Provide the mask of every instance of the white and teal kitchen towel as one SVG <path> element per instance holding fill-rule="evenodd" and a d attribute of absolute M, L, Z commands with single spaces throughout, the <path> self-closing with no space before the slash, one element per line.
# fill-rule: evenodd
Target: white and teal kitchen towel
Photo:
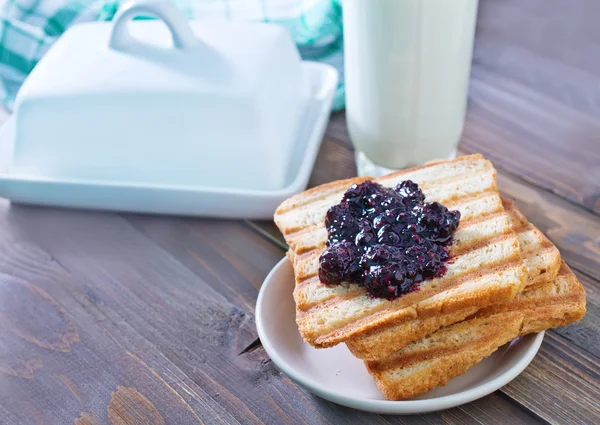
<path fill-rule="evenodd" d="M 11 109 L 17 92 L 25 78 L 56 39 L 71 25 L 82 22 L 112 19 L 123 0 L 0 0 L 3 4 L 0 21 L 0 99 L 6 108 Z M 336 67 L 343 74 L 341 0 L 169 0 L 188 15 L 189 19 L 205 19 L 249 20 L 278 23 L 287 29 L 296 43 L 303 58 L 328 63 Z M 333 109 L 341 109 L 344 104 L 344 94 L 343 77 L 340 82 Z"/>

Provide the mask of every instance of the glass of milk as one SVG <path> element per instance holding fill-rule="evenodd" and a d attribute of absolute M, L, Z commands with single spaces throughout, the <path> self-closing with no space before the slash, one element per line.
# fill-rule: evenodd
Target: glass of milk
<path fill-rule="evenodd" d="M 392 170 L 420 164 L 430 160 L 454 156 L 463 128 L 465 114 L 478 0 L 344 0 L 343 5 L 346 100 L 346 114 L 349 133 L 355 148 L 359 174 L 378 176 Z"/>

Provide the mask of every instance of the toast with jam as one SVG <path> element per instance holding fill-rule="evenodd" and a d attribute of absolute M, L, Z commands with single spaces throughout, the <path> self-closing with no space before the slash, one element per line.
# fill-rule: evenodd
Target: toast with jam
<path fill-rule="evenodd" d="M 296 283 L 294 294 L 296 305 L 296 320 L 303 339 L 311 345 L 320 348 L 332 346 L 377 328 L 411 323 L 415 320 L 445 315 L 448 325 L 463 319 L 465 309 L 477 310 L 515 297 L 525 286 L 528 273 L 521 256 L 519 238 L 513 229 L 513 219 L 505 210 L 496 185 L 496 172 L 491 163 L 479 155 L 470 155 L 397 172 L 378 179 L 358 178 L 339 181 L 316 187 L 286 200 L 277 208 L 274 219 L 290 248 L 288 255 L 293 265 Z"/>

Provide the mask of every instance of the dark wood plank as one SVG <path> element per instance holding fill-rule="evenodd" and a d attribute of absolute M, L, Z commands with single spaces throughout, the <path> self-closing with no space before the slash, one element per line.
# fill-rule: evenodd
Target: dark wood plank
<path fill-rule="evenodd" d="M 474 424 L 478 425 L 482 424 L 491 425 L 504 425 L 508 423 L 515 425 L 531 425 L 544 423 L 537 418 L 537 417 L 521 407 L 518 403 L 511 402 L 506 396 L 498 392 L 496 392 L 474 402 L 458 407 L 435 413 L 402 417 L 386 416 L 386 423 L 393 424 L 397 424 L 402 423 L 418 425 L 426 424 L 463 425 Z"/>
<path fill-rule="evenodd" d="M 352 148 L 351 142 L 349 138 L 346 123 L 346 117 L 345 112 L 334 112 L 330 117 L 324 138 L 324 139 L 332 141 L 346 146 Z"/>
<path fill-rule="evenodd" d="M 594 0 L 585 0 L 569 3 L 559 0 L 530 0 L 526 3 L 515 0 L 481 0 L 479 6 L 473 67 L 477 71 L 483 69 L 506 77 L 545 95 L 549 98 L 592 116 L 598 112 L 600 65 L 598 58 L 590 53 L 600 47 L 600 33 L 595 18 L 600 12 L 600 5 Z"/>
<path fill-rule="evenodd" d="M 164 219 L 146 215 L 126 215 L 125 218 L 131 225 L 193 272 L 232 303 L 249 311 L 254 311 L 257 291 L 269 270 L 283 257 L 282 250 L 240 221 L 224 220 Z"/>
<path fill-rule="evenodd" d="M 462 151 L 469 153 L 480 152 L 493 161 L 500 169 L 548 189 L 553 192 L 598 213 L 600 212 L 600 191 L 597 182 L 600 177 L 600 120 L 593 119 L 534 92 L 528 87 L 489 73 L 476 73 L 471 83 L 470 98 L 467 120 L 461 146 Z"/>
<path fill-rule="evenodd" d="M 600 207 L 600 126 L 600 63 L 593 52 L 600 50 L 600 34 L 595 18 L 600 11 L 599 2 L 588 0 L 566 3 L 561 0 L 531 0 L 525 3 L 517 0 L 480 0 L 467 123 L 461 148 L 468 152 L 482 152 L 495 161 L 497 166 L 599 213 Z"/>
<path fill-rule="evenodd" d="M 528 408 L 538 416 L 549 423 L 558 425 L 571 424 L 594 424 L 599 422 L 600 418 L 600 362 L 598 358 L 583 351 L 552 331 L 546 333 L 543 345 L 535 358 L 524 372 L 501 390 L 519 403 Z"/>
<path fill-rule="evenodd" d="M 525 409 L 518 403 L 516 403 L 499 391 L 495 392 L 483 398 L 459 407 L 458 409 L 462 410 L 479 423 L 489 425 L 495 424 L 499 425 L 508 424 L 539 424 L 543 423 L 538 417 Z M 454 415 L 455 408 L 440 413 L 444 419 L 449 420 L 448 416 L 458 424 L 463 423 L 463 418 Z"/>
<path fill-rule="evenodd" d="M 154 344 L 132 333 L 128 341 L 123 340 L 123 333 L 131 332 L 126 321 L 112 313 L 109 299 L 101 296 L 98 288 L 85 286 L 84 279 L 75 276 L 27 237 L 25 229 L 17 225 L 6 226 L 6 219 L 13 220 L 2 212 L 0 268 L 4 271 L 0 276 L 0 402 L 3 424 L 69 424 L 79 417 L 79 423 L 120 423 L 108 420 L 118 414 L 121 418 L 151 418 L 156 423 L 178 424 L 221 423 L 240 423 L 201 387 L 183 375 L 177 367 L 156 352 Z M 112 286 L 113 295 L 126 304 L 137 303 L 126 288 Z M 148 356 L 157 356 L 152 366 L 139 360 L 136 351 Z M 106 291 L 110 277 L 98 275 Z M 204 331 L 205 335 L 219 334 L 208 326 Z M 223 303 L 222 309 L 232 311 L 232 306 Z M 85 268 L 86 255 L 78 255 Z M 209 295 L 214 304 L 223 302 Z"/>
<path fill-rule="evenodd" d="M 169 424 L 218 423 L 337 423 L 345 416 L 329 404 L 315 404 L 312 398 L 282 375 L 259 349 L 239 355 L 255 338 L 252 313 L 232 303 L 211 286 L 211 271 L 206 267 L 196 274 L 140 233 L 127 221 L 116 215 L 24 207 L 8 208 L 3 202 L 0 217 L 0 268 L 4 273 L 1 282 L 0 404 L 10 424 L 32 423 L 39 416 L 41 423 L 66 424 L 78 418 L 81 424 L 95 420 L 108 425 L 125 406 L 133 410 L 118 414 L 133 418 L 142 417 L 161 422 L 156 412 Z M 271 264 L 266 256 L 262 265 L 265 275 Z M 28 400 L 32 407 L 20 408 L 21 400 Z"/>

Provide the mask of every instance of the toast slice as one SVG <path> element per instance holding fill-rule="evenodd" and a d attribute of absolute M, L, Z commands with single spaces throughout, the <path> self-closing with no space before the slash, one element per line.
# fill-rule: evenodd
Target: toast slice
<path fill-rule="evenodd" d="M 519 336 L 542 331 L 552 327 L 565 325 L 581 319 L 585 313 L 586 298 L 584 289 L 576 277 L 566 264 L 562 263 L 559 273 L 554 281 L 527 290 L 513 299 L 481 310 L 471 318 L 442 329 L 425 338 L 412 343 L 385 359 L 378 361 L 365 361 L 368 371 L 374 378 L 378 387 L 389 400 L 398 400 L 409 398 L 447 384 L 450 379 L 465 372 L 508 342 Z"/>
<path fill-rule="evenodd" d="M 346 344 L 350 351 L 357 357 L 364 360 L 375 360 L 387 357 L 399 349 L 410 343 L 428 335 L 441 328 L 465 319 L 475 313 L 479 309 L 475 307 L 470 307 L 454 312 L 418 317 L 413 320 L 403 322 L 398 324 L 391 322 L 384 326 L 372 329 L 347 340 Z M 561 260 L 559 251 L 545 235 L 527 221 L 511 200 L 503 198 L 502 202 L 506 212 L 510 215 L 512 228 L 517 234 L 522 257 L 528 273 L 526 288 L 530 288 L 553 281 L 556 277 L 560 268 Z"/>
<path fill-rule="evenodd" d="M 296 318 L 300 333 L 308 344 L 320 348 L 332 346 L 371 329 L 393 322 L 397 324 L 443 313 L 452 313 L 469 308 L 477 309 L 515 296 L 525 285 L 527 273 L 521 258 L 518 238 L 512 228 L 510 215 L 505 212 L 496 185 L 496 172 L 491 163 L 479 155 L 470 155 L 393 173 L 376 180 L 382 185 L 392 187 L 404 180 L 410 179 L 418 183 L 426 196 L 426 201 L 437 201 L 461 212 L 461 222 L 449 250 L 451 258 L 444 277 L 422 282 L 418 290 L 391 301 L 369 297 L 364 288 L 354 284 L 328 285 L 321 284 L 318 277 L 319 257 L 324 250 L 327 234 L 324 224 L 324 216 L 329 207 L 339 202 L 348 187 L 366 179 L 358 178 L 334 182 L 308 190 L 283 202 L 276 211 L 274 219 L 290 247 L 288 255 L 294 267 L 296 282 L 294 293 L 297 310 Z"/>

